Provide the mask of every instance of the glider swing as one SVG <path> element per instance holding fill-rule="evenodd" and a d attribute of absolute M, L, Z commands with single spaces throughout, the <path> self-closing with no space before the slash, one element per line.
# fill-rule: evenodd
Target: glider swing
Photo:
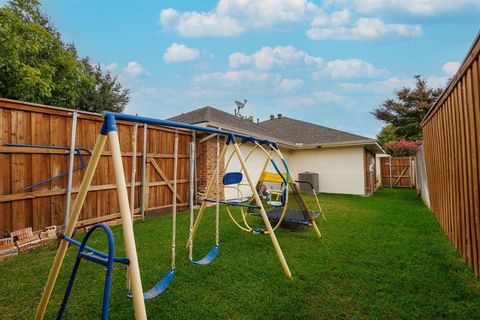
<path fill-rule="evenodd" d="M 288 166 L 279 148 L 274 144 L 262 145 L 259 141 L 254 141 L 254 146 L 249 152 L 245 158 L 246 163 L 256 150 L 260 150 L 265 155 L 266 159 L 256 185 L 256 189 L 265 201 L 266 211 L 268 218 L 274 225 L 273 230 L 275 230 L 282 225 L 306 225 L 311 226 L 320 239 L 321 234 L 314 220 L 321 214 L 321 208 L 316 212 L 311 211 L 300 193 L 297 185 L 290 174 Z M 252 198 L 244 197 L 241 191 L 242 181 L 242 167 L 240 172 L 233 172 L 225 174 L 228 179 L 224 179 L 224 184 L 228 187 L 234 188 L 237 192 L 237 199 L 232 200 L 235 203 L 249 203 L 240 205 L 230 204 L 225 207 L 231 219 L 237 227 L 246 232 L 257 234 L 269 233 L 261 228 L 253 228 L 248 224 L 248 216 L 260 216 L 258 209 L 255 205 Z M 239 207 L 241 218 L 240 222 L 235 219 L 229 207 Z M 267 190 L 266 183 L 273 183 L 281 186 L 276 190 Z M 279 166 L 273 156 L 274 154 L 280 161 L 285 172 L 281 172 Z M 226 172 L 231 162 L 231 155 L 225 164 Z M 275 172 L 270 172 L 266 171 L 270 164 L 273 168 Z M 244 138 L 241 143 L 248 142 Z M 230 179 L 229 175 L 236 175 Z M 290 201 L 290 194 L 294 196 Z M 317 197 L 317 202 L 319 207 L 319 202 Z"/>

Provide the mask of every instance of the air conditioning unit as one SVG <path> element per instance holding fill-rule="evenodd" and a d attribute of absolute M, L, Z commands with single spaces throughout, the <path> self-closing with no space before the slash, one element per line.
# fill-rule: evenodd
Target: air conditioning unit
<path fill-rule="evenodd" d="M 319 192 L 319 177 L 318 173 L 310 172 L 303 172 L 298 174 L 298 181 L 309 182 L 307 183 L 298 183 L 300 191 L 301 192 L 312 192 L 311 186 L 313 186 L 315 192 Z"/>

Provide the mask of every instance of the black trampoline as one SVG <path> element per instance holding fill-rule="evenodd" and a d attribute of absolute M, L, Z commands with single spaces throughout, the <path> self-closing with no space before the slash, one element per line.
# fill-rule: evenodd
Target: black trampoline
<path fill-rule="evenodd" d="M 287 209 L 282 224 L 309 225 L 310 223 L 310 217 L 308 212 L 297 209 Z M 279 207 L 280 208 L 274 208 L 267 211 L 267 215 L 270 221 L 274 222 L 278 222 L 280 219 L 282 214 L 283 208 Z M 315 212 L 310 215 L 312 215 L 311 219 L 315 219 L 321 215 L 321 212 Z M 256 212 L 250 212 L 250 214 L 254 216 L 261 217 L 260 213 Z"/>

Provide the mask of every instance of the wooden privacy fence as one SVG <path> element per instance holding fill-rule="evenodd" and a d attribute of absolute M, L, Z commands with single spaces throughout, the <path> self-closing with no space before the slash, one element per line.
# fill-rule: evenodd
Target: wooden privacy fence
<path fill-rule="evenodd" d="M 480 162 L 480 33 L 476 39 L 462 65 L 433 107 L 428 113 L 422 123 L 423 128 L 425 159 L 431 207 L 445 233 L 477 275 L 480 276 L 480 203 L 479 195 L 480 173 L 479 168 Z"/>
<path fill-rule="evenodd" d="M 415 161 L 415 157 L 380 157 L 381 173 L 381 186 L 389 188 L 400 188 L 402 187 L 411 188 L 415 186 L 415 167 L 414 165 Z"/>
<path fill-rule="evenodd" d="M 55 176 L 68 172 L 70 150 L 15 146 L 10 146 L 6 144 L 70 147 L 73 121 L 72 110 L 37 105 L 4 99 L 0 100 L 0 239 L 5 232 L 27 227 L 38 230 L 51 225 L 62 225 L 65 219 L 67 186 L 67 174 L 61 177 L 28 189 L 29 186 Z M 173 179 L 173 154 L 175 131 L 167 128 L 148 126 L 146 137 L 146 160 L 143 156 L 144 144 L 144 127 L 137 125 L 136 148 L 135 157 L 133 147 L 135 140 L 134 133 L 136 124 L 118 121 L 118 128 L 123 159 L 123 163 L 129 194 L 134 184 L 134 213 L 140 213 L 142 200 L 142 170 L 146 169 L 144 211 L 162 210 L 172 206 L 171 180 Z M 120 217 L 109 144 L 106 144 L 106 148 L 102 155 L 84 206 L 81 213 L 79 226 Z M 80 148 L 93 149 L 103 118 L 97 114 L 78 112 L 75 147 Z M 179 136 L 178 185 L 178 202 L 180 206 L 186 206 L 188 197 L 188 144 L 191 139 L 189 132 L 178 131 Z M 72 176 L 71 198 L 73 203 L 84 174 L 84 169 L 78 169 Z M 79 156 L 75 155 L 74 168 L 82 167 Z M 87 151 L 82 151 L 83 157 L 86 164 L 90 158 Z M 132 182 L 132 165 L 135 160 L 135 177 Z"/>

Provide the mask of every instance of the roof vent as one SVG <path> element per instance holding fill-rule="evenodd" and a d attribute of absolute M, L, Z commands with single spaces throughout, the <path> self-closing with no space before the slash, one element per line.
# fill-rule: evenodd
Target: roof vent
<path fill-rule="evenodd" d="M 270 115 L 270 119 L 272 120 L 276 117 L 273 115 L 274 114 Z"/>
<path fill-rule="evenodd" d="M 281 119 L 282 118 L 282 114 L 280 113 L 277 115 L 278 119 Z"/>

